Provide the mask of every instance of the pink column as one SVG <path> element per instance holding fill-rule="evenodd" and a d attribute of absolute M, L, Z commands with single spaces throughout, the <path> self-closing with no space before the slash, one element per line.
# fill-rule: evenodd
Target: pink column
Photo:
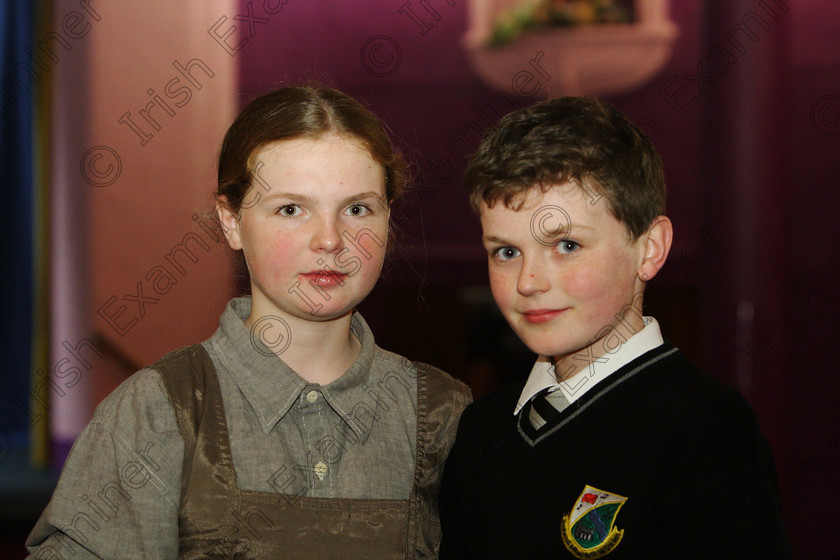
<path fill-rule="evenodd" d="M 238 5 L 232 0 L 213 0 L 199 3 L 159 2 L 152 9 L 144 3 L 58 1 L 54 3 L 54 29 L 71 48 L 56 41 L 51 43 L 60 61 L 55 66 L 56 83 L 53 91 L 52 164 L 52 357 L 54 387 L 51 428 L 54 441 L 62 448 L 72 442 L 89 420 L 98 401 L 136 369 L 174 348 L 203 340 L 215 330 L 218 316 L 232 291 L 233 277 L 228 254 L 203 213 L 212 208 L 216 157 L 223 133 L 236 112 L 236 58 L 207 31 L 220 20 L 230 29 Z"/>

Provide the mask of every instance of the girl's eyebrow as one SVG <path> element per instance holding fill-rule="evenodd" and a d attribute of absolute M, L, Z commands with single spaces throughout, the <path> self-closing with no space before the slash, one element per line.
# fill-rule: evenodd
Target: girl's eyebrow
<path fill-rule="evenodd" d="M 368 191 L 356 194 L 355 194 L 345 198 L 341 202 L 342 205 L 352 201 L 356 201 L 365 199 L 370 198 L 383 198 L 385 195 L 374 191 Z"/>
<path fill-rule="evenodd" d="M 296 202 L 312 203 L 316 201 L 316 199 L 308 195 L 291 192 L 277 192 L 265 196 L 265 200 L 282 199 L 287 199 Z M 384 197 L 384 194 L 381 194 L 375 191 L 367 191 L 359 193 L 353 194 L 343 199 L 339 202 L 339 205 L 344 205 L 353 201 L 357 201 L 372 198 L 380 199 Z"/>
<path fill-rule="evenodd" d="M 494 236 L 484 236 L 483 239 L 485 241 L 502 245 L 508 245 L 511 244 L 507 241 L 501 238 Z"/>
<path fill-rule="evenodd" d="M 289 199 L 290 200 L 304 202 L 311 202 L 315 199 L 307 195 L 297 193 L 287 192 L 279 192 L 277 193 L 273 193 L 266 196 L 264 200 L 269 200 L 277 198 Z"/>

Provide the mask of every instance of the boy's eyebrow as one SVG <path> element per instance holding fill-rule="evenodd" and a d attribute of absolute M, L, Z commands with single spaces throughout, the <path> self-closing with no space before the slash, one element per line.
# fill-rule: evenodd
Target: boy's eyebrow
<path fill-rule="evenodd" d="M 498 244 L 507 245 L 512 243 L 502 238 L 491 235 L 489 236 L 484 236 L 481 238 L 485 241 Z M 592 231 L 597 231 L 597 228 L 591 226 L 583 225 L 572 225 L 570 233 L 582 229 Z"/>

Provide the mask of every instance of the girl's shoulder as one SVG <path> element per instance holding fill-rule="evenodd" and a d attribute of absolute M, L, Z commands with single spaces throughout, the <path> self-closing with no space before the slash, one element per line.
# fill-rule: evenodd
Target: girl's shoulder
<path fill-rule="evenodd" d="M 178 428 L 165 377 L 178 370 L 189 376 L 192 369 L 190 362 L 204 349 L 202 343 L 175 350 L 166 354 L 152 364 L 140 369 L 126 379 L 98 404 L 90 423 L 112 430 L 116 424 L 141 426 L 156 433 L 177 432 Z"/>
<path fill-rule="evenodd" d="M 100 424 L 106 427 L 112 427 L 116 423 L 136 422 L 146 424 L 153 431 L 160 433 L 177 430 L 177 426 L 170 402 L 165 391 L 162 378 L 159 372 L 146 366 L 130 376 L 98 404 L 91 420 L 91 424 Z"/>
<path fill-rule="evenodd" d="M 446 396 L 462 409 L 473 400 L 470 388 L 464 383 L 436 366 L 417 361 L 413 361 L 398 354 L 383 349 L 377 346 L 374 359 L 385 365 L 389 375 L 397 374 L 416 381 L 420 376 L 430 395 Z"/>

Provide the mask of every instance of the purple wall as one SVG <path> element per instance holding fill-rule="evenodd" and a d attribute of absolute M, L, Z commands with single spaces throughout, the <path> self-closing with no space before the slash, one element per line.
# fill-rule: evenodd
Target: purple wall
<path fill-rule="evenodd" d="M 740 388 L 751 401 L 776 454 L 788 530 L 799 558 L 835 558 L 840 546 L 816 519 L 831 519 L 831 497 L 840 497 L 840 414 L 836 406 L 840 383 L 834 374 L 838 345 L 833 327 L 839 300 L 840 243 L 835 215 L 840 197 L 834 183 L 840 172 L 840 50 L 836 31 L 840 26 L 840 11 L 819 2 L 740 1 L 713 4 L 690 0 L 672 3 L 672 17 L 681 31 L 671 62 L 646 87 L 609 100 L 643 126 L 663 156 L 669 187 L 669 210 L 677 235 L 669 264 L 651 288 L 649 302 L 668 336 L 705 367 Z M 384 282 L 364 305 L 381 345 L 442 365 L 483 392 L 504 379 L 475 354 L 475 334 L 490 336 L 475 325 L 497 319 L 476 312 L 486 310 L 486 292 L 462 288 L 487 284 L 477 220 L 470 214 L 460 183 L 467 143 L 452 144 L 472 123 L 483 130 L 493 116 L 493 92 L 474 76 L 459 42 L 466 29 L 466 2 L 430 2 L 439 19 L 415 2 L 323 2 L 290 2 L 273 17 L 261 12 L 261 4 L 242 0 L 239 12 L 267 18 L 237 53 L 243 102 L 278 84 L 311 81 L 331 84 L 363 99 L 388 123 L 417 165 L 418 188 L 402 208 L 402 245 Z M 515 353 L 522 350 L 503 333 L 490 338 Z"/>

